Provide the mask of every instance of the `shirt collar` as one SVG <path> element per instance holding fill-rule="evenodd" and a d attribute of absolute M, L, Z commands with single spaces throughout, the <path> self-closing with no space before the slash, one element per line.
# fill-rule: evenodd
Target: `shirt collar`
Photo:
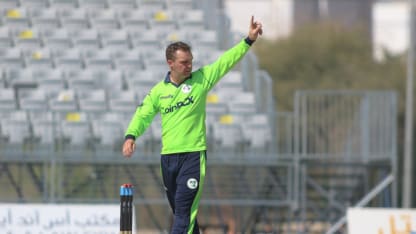
<path fill-rule="evenodd" d="M 181 84 L 177 85 L 175 83 L 171 82 L 170 77 L 171 72 L 169 71 L 168 71 L 165 77 L 164 82 L 166 83 L 170 83 L 176 86 L 177 87 L 181 86 L 179 85 Z M 185 79 L 182 83 L 186 81 L 187 80 L 192 78 L 192 72 L 191 75 Z"/>

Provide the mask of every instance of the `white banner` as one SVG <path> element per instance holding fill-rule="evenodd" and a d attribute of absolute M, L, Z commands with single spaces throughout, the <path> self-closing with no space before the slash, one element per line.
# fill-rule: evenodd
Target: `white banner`
<path fill-rule="evenodd" d="M 349 208 L 347 212 L 348 232 L 350 234 L 416 234 L 416 209 L 396 209 L 374 208 Z"/>
<path fill-rule="evenodd" d="M 120 206 L 115 204 L 111 205 L 70 204 L 0 204 L 0 233 L 3 234 L 119 234 Z M 133 221 L 133 231 L 135 226 Z"/>

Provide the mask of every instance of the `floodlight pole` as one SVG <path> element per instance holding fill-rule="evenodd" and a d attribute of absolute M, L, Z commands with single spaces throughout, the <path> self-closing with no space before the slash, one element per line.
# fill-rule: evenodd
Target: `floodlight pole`
<path fill-rule="evenodd" d="M 403 193 L 402 208 L 412 208 L 412 179 L 413 149 L 412 150 L 413 144 L 413 94 L 414 58 L 414 50 L 415 28 L 415 13 L 416 9 L 415 0 L 409 0 L 410 11 L 409 20 L 409 44 L 407 66 L 407 73 L 406 96 L 406 102 L 405 125 L 405 133 L 403 169 L 404 169 L 403 176 L 403 182 L 402 189 Z"/>

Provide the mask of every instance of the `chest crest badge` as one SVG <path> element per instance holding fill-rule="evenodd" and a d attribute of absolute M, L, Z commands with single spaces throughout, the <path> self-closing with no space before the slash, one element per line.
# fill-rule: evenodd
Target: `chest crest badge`
<path fill-rule="evenodd" d="M 181 89 L 183 93 L 187 93 L 191 92 L 192 88 L 190 85 L 185 84 L 181 87 L 183 88 Z"/>

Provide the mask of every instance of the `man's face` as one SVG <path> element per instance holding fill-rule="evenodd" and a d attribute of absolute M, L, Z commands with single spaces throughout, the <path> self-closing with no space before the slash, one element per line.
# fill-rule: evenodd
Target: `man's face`
<path fill-rule="evenodd" d="M 177 50 L 175 53 L 175 59 L 173 60 L 168 60 L 168 64 L 170 68 L 171 72 L 180 78 L 185 78 L 189 77 L 192 71 L 192 62 L 193 58 L 192 53 L 181 50 Z"/>

